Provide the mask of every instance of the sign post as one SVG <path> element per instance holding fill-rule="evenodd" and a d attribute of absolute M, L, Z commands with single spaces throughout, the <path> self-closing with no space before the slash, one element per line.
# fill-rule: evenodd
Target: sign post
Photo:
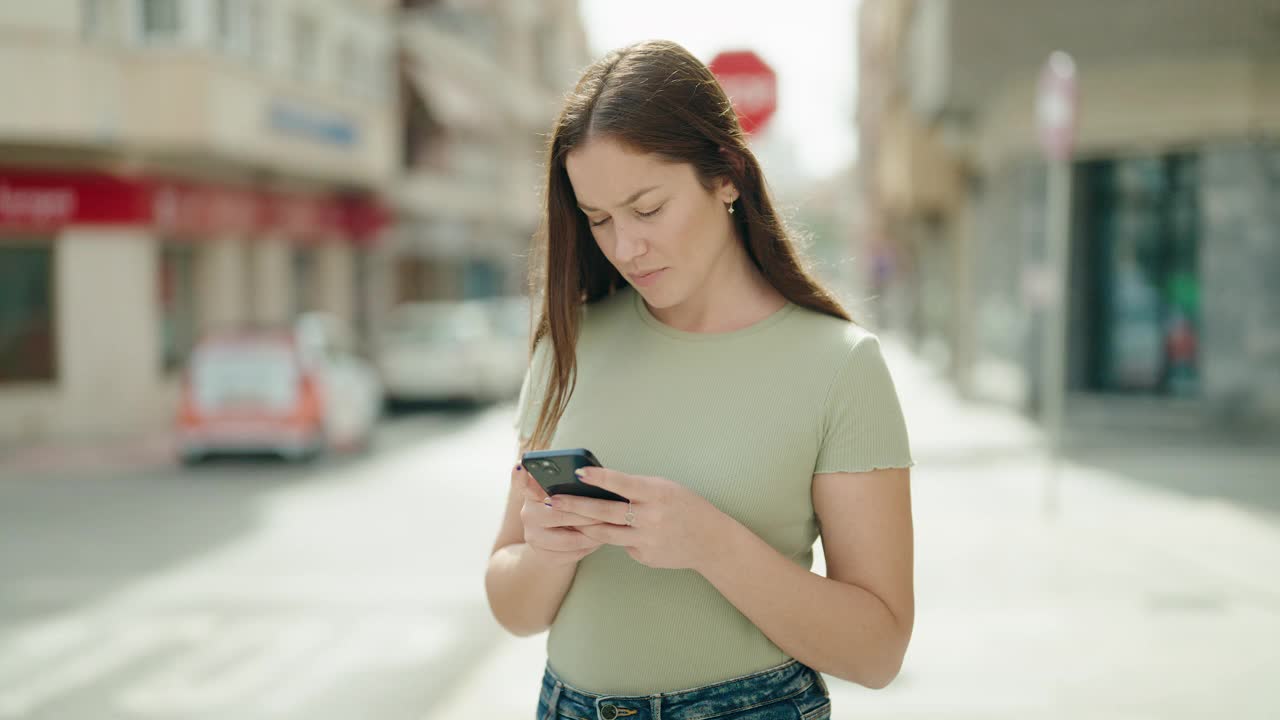
<path fill-rule="evenodd" d="M 777 96 L 777 79 L 774 70 L 751 50 L 734 50 L 719 53 L 711 61 L 708 66 L 730 98 L 745 133 L 752 135 L 764 128 L 776 110 Z"/>
<path fill-rule="evenodd" d="M 1048 464 L 1042 509 L 1051 520 L 1058 513 L 1059 473 L 1066 377 L 1065 372 L 1067 302 L 1071 190 L 1071 163 L 1076 127 L 1078 104 L 1075 63 L 1069 54 L 1059 51 L 1051 54 L 1041 73 L 1036 102 L 1036 112 L 1041 146 L 1048 163 L 1046 225 L 1046 243 L 1042 346 L 1041 351 L 1041 413 L 1047 447 Z"/>

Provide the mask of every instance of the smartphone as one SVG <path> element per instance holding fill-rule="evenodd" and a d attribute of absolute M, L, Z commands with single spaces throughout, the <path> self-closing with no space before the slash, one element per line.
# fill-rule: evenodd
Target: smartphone
<path fill-rule="evenodd" d="M 549 450 L 527 452 L 522 455 L 522 465 L 549 495 L 565 494 L 624 502 L 628 502 L 627 498 L 600 487 L 581 482 L 574 474 L 575 470 L 585 467 L 603 467 L 594 455 L 584 447 L 571 449 Z"/>

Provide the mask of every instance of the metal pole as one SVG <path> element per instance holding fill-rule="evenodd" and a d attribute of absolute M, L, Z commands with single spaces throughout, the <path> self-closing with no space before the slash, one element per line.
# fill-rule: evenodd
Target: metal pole
<path fill-rule="evenodd" d="M 1041 356 L 1042 394 L 1041 407 L 1048 463 L 1043 501 L 1043 508 L 1046 519 L 1055 519 L 1059 510 L 1059 480 L 1065 386 L 1065 365 L 1069 276 L 1069 244 L 1071 185 L 1071 169 L 1069 160 L 1054 159 L 1049 162 L 1047 188 L 1048 192 L 1046 218 L 1046 265 L 1049 278 Z"/>

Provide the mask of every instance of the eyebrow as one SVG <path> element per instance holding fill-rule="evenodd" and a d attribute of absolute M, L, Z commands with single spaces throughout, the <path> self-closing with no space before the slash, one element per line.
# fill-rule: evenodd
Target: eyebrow
<path fill-rule="evenodd" d="M 642 189 L 634 193 L 619 205 L 627 205 L 633 202 L 646 193 L 661 187 L 660 184 Z M 596 212 L 600 209 L 578 203 L 581 210 Z"/>

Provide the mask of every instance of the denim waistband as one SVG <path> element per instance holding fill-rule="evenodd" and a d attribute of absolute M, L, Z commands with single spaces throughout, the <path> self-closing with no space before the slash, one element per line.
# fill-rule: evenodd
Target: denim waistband
<path fill-rule="evenodd" d="M 583 691 L 566 684 L 548 662 L 544 675 L 540 705 L 546 708 L 545 717 L 554 720 L 558 713 L 587 720 L 704 720 L 761 707 L 785 701 L 805 699 L 788 706 L 778 717 L 793 718 L 796 707 L 802 711 L 830 696 L 820 674 L 794 658 L 778 666 L 740 677 L 696 688 L 674 692 L 643 695 L 600 694 Z"/>

